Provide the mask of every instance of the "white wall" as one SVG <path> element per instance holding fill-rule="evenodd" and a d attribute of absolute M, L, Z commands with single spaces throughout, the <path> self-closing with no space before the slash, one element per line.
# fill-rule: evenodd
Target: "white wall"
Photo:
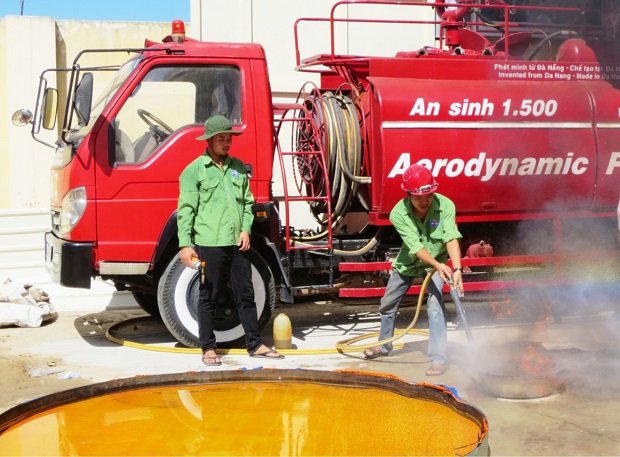
<path fill-rule="evenodd" d="M 273 91 L 277 94 L 296 94 L 306 80 L 318 80 L 310 74 L 295 72 L 294 23 L 299 18 L 329 18 L 335 0 L 190 0 L 190 11 L 194 37 L 206 41 L 252 42 L 262 44 L 266 51 Z M 423 46 L 433 44 L 435 27 L 392 24 L 375 24 L 337 23 L 335 33 L 336 52 L 361 55 L 392 56 L 398 51 L 418 49 Z M 335 11 L 335 18 L 402 20 L 434 20 L 434 14 L 432 8 L 409 5 L 378 5 L 362 4 L 339 6 Z M 331 48 L 328 22 L 314 22 L 304 21 L 299 27 L 299 45 L 302 58 L 329 53 Z"/>
<path fill-rule="evenodd" d="M 87 21 L 57 21 L 51 17 L 8 16 L 0 21 L 0 209 L 49 209 L 49 172 L 54 150 L 32 139 L 31 126 L 17 127 L 12 124 L 11 116 L 18 109 L 27 108 L 34 112 L 40 74 L 47 69 L 70 67 L 76 54 L 83 49 L 143 47 L 145 38 L 160 40 L 171 32 L 171 25 L 167 23 Z M 112 65 L 128 60 L 127 53 L 98 55 L 97 61 L 85 59 L 83 64 Z M 42 130 L 38 137 L 48 143 L 54 144 L 59 132 Z M 48 72 L 46 76 L 49 86 L 58 87 L 55 72 Z"/>
<path fill-rule="evenodd" d="M 18 16 L 7 16 L 4 25 L 4 46 L 2 51 L 6 59 L 5 73 L 0 79 L 5 81 L 2 92 L 4 102 L 2 108 L 3 145 L 0 151 L 0 161 L 2 168 L 0 185 L 3 196 L 0 207 L 21 208 L 40 208 L 49 206 L 49 181 L 48 177 L 52 154 L 52 150 L 34 142 L 30 133 L 30 127 L 16 128 L 11 122 L 11 114 L 21 108 L 34 108 L 38 85 L 38 77 L 44 69 L 56 67 L 55 36 L 55 21 L 50 18 L 40 17 L 24 19 Z M 43 135 L 44 139 L 53 143 L 56 135 Z M 50 75 L 50 83 L 55 85 L 55 75 Z"/>

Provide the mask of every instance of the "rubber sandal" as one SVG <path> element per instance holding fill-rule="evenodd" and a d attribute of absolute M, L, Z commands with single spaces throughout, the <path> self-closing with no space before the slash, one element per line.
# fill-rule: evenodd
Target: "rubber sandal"
<path fill-rule="evenodd" d="M 284 356 L 273 349 L 270 349 L 266 351 L 261 353 L 255 353 L 257 352 L 250 353 L 250 357 L 256 358 L 277 359 L 284 359 Z M 271 354 L 278 354 L 276 355 L 269 355 Z"/>
<path fill-rule="evenodd" d="M 204 354 L 202 356 L 202 361 L 205 365 L 210 366 L 221 366 L 222 364 L 221 360 L 216 356 L 208 356 Z"/>
<path fill-rule="evenodd" d="M 385 357 L 389 355 L 389 353 L 386 353 L 382 351 L 379 347 L 371 347 L 373 348 L 368 348 L 363 351 L 364 357 L 365 359 L 370 360 L 375 359 L 381 357 Z"/>
<path fill-rule="evenodd" d="M 447 368 L 445 364 L 437 363 L 433 363 L 426 372 L 426 376 L 438 376 L 444 374 Z"/>

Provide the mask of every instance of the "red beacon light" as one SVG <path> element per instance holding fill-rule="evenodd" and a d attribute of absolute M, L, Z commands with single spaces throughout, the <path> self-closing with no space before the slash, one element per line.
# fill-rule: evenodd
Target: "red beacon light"
<path fill-rule="evenodd" d="M 191 38 L 186 37 L 185 24 L 183 20 L 177 19 L 172 21 L 172 33 L 163 38 L 162 41 L 164 43 L 169 43 L 182 44 L 188 41 L 196 41 Z M 146 40 L 147 46 L 156 44 L 148 40 Z"/>
<path fill-rule="evenodd" d="M 185 40 L 185 23 L 181 20 L 173 20 L 172 23 L 172 35 L 171 33 L 172 40 L 176 43 L 183 43 Z"/>

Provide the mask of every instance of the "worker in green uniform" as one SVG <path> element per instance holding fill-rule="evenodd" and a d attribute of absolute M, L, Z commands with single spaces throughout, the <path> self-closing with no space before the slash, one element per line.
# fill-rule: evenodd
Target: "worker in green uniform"
<path fill-rule="evenodd" d="M 450 199 L 435 192 L 438 186 L 430 170 L 418 164 L 414 164 L 405 170 L 401 187 L 408 195 L 398 202 L 390 213 L 390 220 L 402 239 L 402 246 L 392 266 L 392 273 L 381 301 L 379 311 L 381 319 L 380 341 L 390 338 L 394 335 L 395 321 L 400 306 L 415 277 L 424 274 L 429 267 L 437 269 L 427 287 L 428 294 L 427 307 L 429 330 L 428 355 L 432 366 L 426 371 L 427 376 L 443 375 L 447 367 L 447 329 L 442 291 L 445 282 L 451 280 L 456 288 L 462 292 L 462 276 L 461 257 L 459 241 L 462 237 L 456 226 L 455 217 L 455 205 Z M 393 348 L 391 342 L 364 350 L 365 359 L 373 359 L 388 355 Z M 452 269 L 445 264 L 449 256 L 452 263 Z"/>
<path fill-rule="evenodd" d="M 177 217 L 180 259 L 188 268 L 192 268 L 197 257 L 202 261 L 201 281 L 197 309 L 198 330 L 203 363 L 210 366 L 222 364 L 216 352 L 216 338 L 214 332 L 215 309 L 225 284 L 225 279 L 228 273 L 239 318 L 245 333 L 246 347 L 250 356 L 277 359 L 285 357 L 262 343 L 252 281 L 251 264 L 244 253 L 250 249 L 250 236 L 253 219 L 252 207 L 254 200 L 243 161 L 229 155 L 233 136 L 242 133 L 233 129 L 227 117 L 217 115 L 208 119 L 204 126 L 204 134 L 196 139 L 207 141 L 206 151 L 186 167 L 180 177 L 180 191 Z"/>

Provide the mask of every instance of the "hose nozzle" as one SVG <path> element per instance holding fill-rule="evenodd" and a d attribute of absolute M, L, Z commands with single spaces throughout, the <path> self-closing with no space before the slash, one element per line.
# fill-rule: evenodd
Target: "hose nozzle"
<path fill-rule="evenodd" d="M 453 281 L 452 277 L 449 277 L 448 280 L 448 284 L 451 289 L 457 293 L 459 298 L 463 298 L 464 296 L 464 290 L 462 287 L 458 288 L 455 286 Z"/>

